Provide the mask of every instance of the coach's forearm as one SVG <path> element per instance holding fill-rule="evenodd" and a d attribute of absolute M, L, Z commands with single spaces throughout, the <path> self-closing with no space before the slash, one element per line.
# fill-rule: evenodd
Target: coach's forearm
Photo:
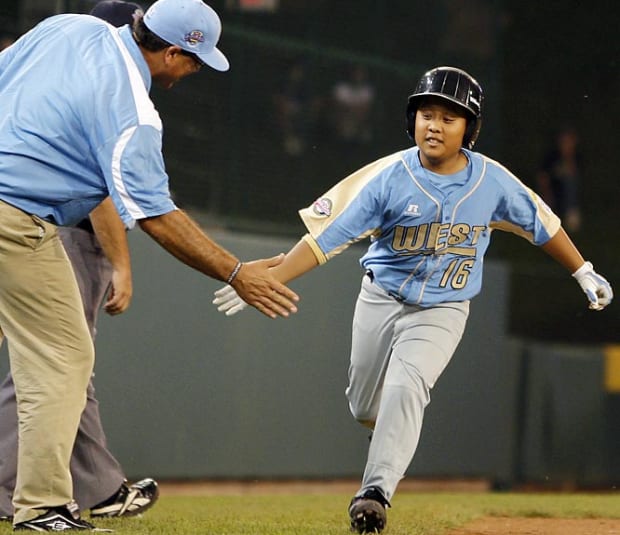
<path fill-rule="evenodd" d="M 91 212 L 89 217 L 97 238 L 108 260 L 115 270 L 131 273 L 129 248 L 127 238 L 126 228 L 118 214 L 111 198 L 109 196 L 102 202 Z"/>
<path fill-rule="evenodd" d="M 184 212 L 180 210 L 175 210 L 163 215 L 139 220 L 140 227 L 165 249 L 183 263 L 213 278 L 226 281 L 234 269 L 238 261 L 236 257 L 210 239 L 200 227 Z"/>
<path fill-rule="evenodd" d="M 109 196 L 90 213 L 90 220 L 95 232 L 96 237 L 112 267 L 111 283 L 104 306 L 105 311 L 109 314 L 114 315 L 122 313 L 129 307 L 133 292 L 132 278 L 129 249 L 126 228 L 117 212 L 112 200 Z"/>

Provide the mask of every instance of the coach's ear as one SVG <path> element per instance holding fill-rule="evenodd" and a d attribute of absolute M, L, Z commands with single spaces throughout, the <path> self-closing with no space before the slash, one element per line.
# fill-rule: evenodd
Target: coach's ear
<path fill-rule="evenodd" d="M 164 61 L 167 65 L 174 64 L 182 58 L 183 54 L 183 49 L 176 45 L 172 45 L 162 50 L 163 56 Z"/>

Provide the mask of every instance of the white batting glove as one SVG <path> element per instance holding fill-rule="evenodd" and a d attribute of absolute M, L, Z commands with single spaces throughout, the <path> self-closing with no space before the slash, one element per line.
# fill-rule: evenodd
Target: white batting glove
<path fill-rule="evenodd" d="M 234 288 L 229 285 L 227 285 L 214 292 L 215 298 L 212 303 L 218 306 L 217 310 L 225 313 L 226 316 L 231 316 L 246 308 L 248 304 L 240 298 Z"/>
<path fill-rule="evenodd" d="M 608 281 L 603 277 L 594 271 L 592 263 L 587 261 L 576 271 L 572 275 L 577 281 L 587 296 L 589 301 L 589 308 L 595 310 L 601 310 L 611 302 L 613 298 L 613 291 Z"/>

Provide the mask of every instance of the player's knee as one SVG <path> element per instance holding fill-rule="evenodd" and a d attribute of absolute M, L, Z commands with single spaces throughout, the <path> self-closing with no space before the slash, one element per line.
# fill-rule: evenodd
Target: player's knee
<path fill-rule="evenodd" d="M 375 426 L 375 420 L 363 420 L 357 419 L 358 423 L 371 430 L 374 430 Z"/>
<path fill-rule="evenodd" d="M 376 418 L 376 411 L 374 411 L 369 407 L 363 407 L 357 406 L 352 403 L 349 404 L 350 411 L 354 419 L 361 424 L 368 428 L 373 429 L 375 424 Z"/>
<path fill-rule="evenodd" d="M 354 415 L 355 418 L 358 423 L 367 428 L 374 431 L 376 420 L 374 419 L 365 418 L 361 417 L 357 417 Z"/>

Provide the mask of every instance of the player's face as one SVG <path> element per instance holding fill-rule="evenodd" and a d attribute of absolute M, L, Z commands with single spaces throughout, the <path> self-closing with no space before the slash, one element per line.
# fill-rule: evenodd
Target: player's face
<path fill-rule="evenodd" d="M 415 122 L 415 141 L 420 150 L 420 155 L 423 165 L 428 168 L 446 173 L 454 172 L 453 168 L 459 168 L 463 157 L 461 151 L 462 145 L 467 125 L 466 113 L 457 106 L 451 106 L 442 98 L 430 98 L 423 101 L 417 111 Z"/>
<path fill-rule="evenodd" d="M 162 59 L 162 67 L 159 72 L 153 75 L 153 81 L 162 88 L 169 89 L 181 79 L 200 70 L 203 65 L 197 57 L 182 50 L 180 47 L 173 46 L 166 49 Z"/>

